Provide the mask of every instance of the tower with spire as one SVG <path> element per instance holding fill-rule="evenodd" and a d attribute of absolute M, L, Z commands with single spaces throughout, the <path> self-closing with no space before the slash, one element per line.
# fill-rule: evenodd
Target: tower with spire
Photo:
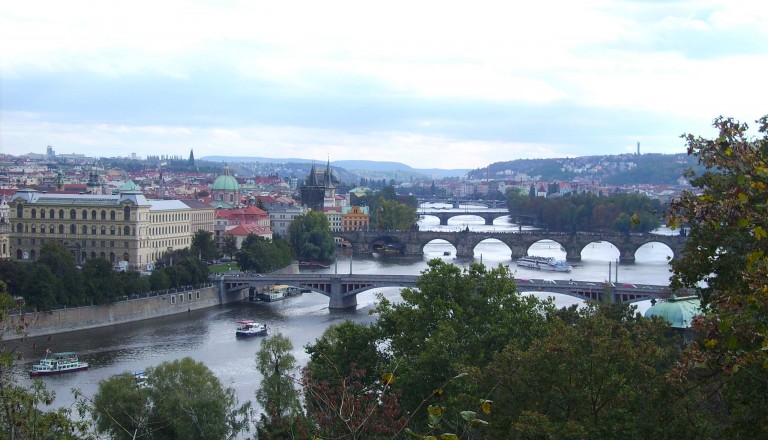
<path fill-rule="evenodd" d="M 335 197 L 336 185 L 330 165 L 330 161 L 328 159 L 325 171 L 318 170 L 314 162 L 307 177 L 302 183 L 300 187 L 300 196 L 302 204 L 313 210 L 322 212 L 324 207 L 329 206 L 334 206 L 335 202 Z"/>

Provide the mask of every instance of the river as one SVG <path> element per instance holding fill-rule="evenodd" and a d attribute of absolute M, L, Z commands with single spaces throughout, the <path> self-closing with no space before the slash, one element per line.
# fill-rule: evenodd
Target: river
<path fill-rule="evenodd" d="M 234 335 L 234 322 L 239 319 L 251 319 L 268 323 L 271 335 L 280 332 L 291 340 L 298 363 L 303 365 L 309 359 L 302 347 L 315 341 L 329 325 L 350 319 L 360 322 L 373 322 L 369 312 L 375 305 L 377 292 L 397 301 L 399 294 L 397 287 L 359 293 L 357 309 L 351 310 L 329 310 L 327 297 L 316 293 L 307 293 L 275 303 L 240 303 L 168 317 L 134 323 L 28 339 L 23 348 L 23 360 L 16 365 L 15 373 L 20 383 L 30 384 L 26 372 L 49 348 L 53 351 L 75 351 L 91 365 L 89 371 L 41 378 L 57 394 L 53 407 L 70 406 L 73 402 L 71 388 L 77 388 L 90 397 L 96 393 L 99 381 L 124 371 L 138 371 L 165 361 L 189 357 L 206 364 L 225 386 L 233 387 L 240 401 L 250 400 L 255 403 L 254 393 L 261 379 L 255 368 L 255 353 L 259 350 L 260 339 L 237 339 Z M 615 266 L 620 252 L 607 242 L 595 243 L 583 251 L 581 261 L 576 263 L 570 274 L 543 272 L 516 267 L 511 260 L 509 248 L 501 242 L 490 240 L 477 245 L 474 261 L 489 265 L 508 264 L 518 278 L 571 279 L 600 282 L 609 280 L 633 284 L 667 284 L 670 275 L 667 258 L 672 253 L 664 244 L 649 244 L 637 251 L 635 264 Z M 423 259 L 386 255 L 353 255 L 341 252 L 334 266 L 314 272 L 406 274 L 415 275 L 426 269 L 429 259 L 440 258 L 464 267 L 470 262 L 454 260 L 455 250 L 448 242 L 433 242 L 426 247 Z M 448 226 L 440 226 L 437 218 L 429 216 L 419 221 L 421 229 L 478 230 L 489 229 L 514 231 L 518 228 L 502 217 L 489 227 L 478 217 L 460 216 L 450 220 Z M 543 241 L 532 246 L 528 254 L 565 258 L 565 252 L 555 242 Z M 533 294 L 543 297 L 553 296 L 557 305 L 564 306 L 583 302 L 567 296 L 538 292 Z M 637 311 L 644 312 L 649 306 L 648 302 L 640 302 Z"/>

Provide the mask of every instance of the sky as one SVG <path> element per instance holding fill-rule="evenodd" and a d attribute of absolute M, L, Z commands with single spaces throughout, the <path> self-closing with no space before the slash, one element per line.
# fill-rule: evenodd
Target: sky
<path fill-rule="evenodd" d="M 0 2 L 0 152 L 9 154 L 44 153 L 49 144 L 57 154 L 77 153 L 95 157 L 164 155 L 200 158 L 213 155 L 330 160 L 372 160 L 401 162 L 416 168 L 479 168 L 502 160 L 635 153 L 640 142 L 640 153 L 685 153 L 684 132 L 713 138 L 712 121 L 720 115 L 751 123 L 768 113 L 768 3 L 755 0 L 633 1 L 578 0 L 495 1 L 243 0 L 59 1 L 11 0 Z"/>

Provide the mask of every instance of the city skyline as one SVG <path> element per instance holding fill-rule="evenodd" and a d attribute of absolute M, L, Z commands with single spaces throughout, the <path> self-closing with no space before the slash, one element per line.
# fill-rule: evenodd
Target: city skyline
<path fill-rule="evenodd" d="M 401 162 L 416 168 L 475 168 L 515 159 L 635 153 L 639 141 L 641 153 L 684 153 L 682 133 L 712 137 L 712 120 L 720 114 L 750 123 L 767 113 L 762 107 L 768 96 L 762 80 L 768 71 L 768 6 L 746 1 L 642 2 L 638 1 L 532 2 L 322 2 L 291 1 L 274 4 L 194 1 L 134 2 L 122 6 L 78 1 L 59 4 L 35 1 L 0 4 L 0 98 L 0 152 L 16 155 L 45 152 L 48 144 L 59 154 L 81 153 L 90 156 L 170 155 L 183 156 L 245 156 L 345 160 L 356 159 Z"/>

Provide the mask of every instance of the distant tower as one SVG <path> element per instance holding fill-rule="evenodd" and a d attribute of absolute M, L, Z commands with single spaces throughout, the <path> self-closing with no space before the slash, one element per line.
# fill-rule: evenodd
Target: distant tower
<path fill-rule="evenodd" d="M 60 169 L 57 173 L 55 183 L 57 193 L 58 192 L 62 192 L 64 189 L 63 177 L 61 172 Z"/>
<path fill-rule="evenodd" d="M 195 161 L 193 151 L 191 148 L 188 162 L 188 164 L 190 168 L 194 168 L 195 166 Z"/>
<path fill-rule="evenodd" d="M 638 140 L 637 145 L 637 155 L 640 155 L 640 143 Z"/>
<path fill-rule="evenodd" d="M 99 176 L 95 169 L 91 169 L 88 180 L 86 184 L 87 189 L 86 194 L 92 194 L 101 195 L 102 193 L 100 184 L 99 180 Z"/>

